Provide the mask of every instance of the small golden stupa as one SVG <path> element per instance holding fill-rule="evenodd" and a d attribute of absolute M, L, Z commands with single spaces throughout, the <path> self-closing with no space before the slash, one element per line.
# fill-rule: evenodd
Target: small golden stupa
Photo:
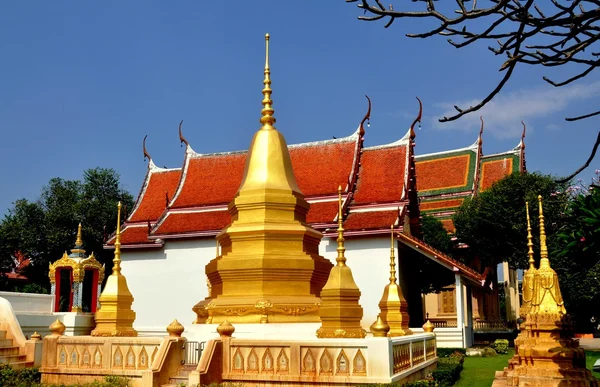
<path fill-rule="evenodd" d="M 533 296 L 534 281 L 536 272 L 532 237 L 528 202 L 526 202 L 527 235 L 527 242 L 529 261 L 529 268 L 524 272 L 522 283 L 522 304 L 519 313 L 520 317 L 524 320 L 529 312 Z"/>
<path fill-rule="evenodd" d="M 361 320 L 363 316 L 363 310 L 359 303 L 361 293 L 354 280 L 350 267 L 346 265 L 343 222 L 341 185 L 338 189 L 338 198 L 339 204 L 338 211 L 337 264 L 332 268 L 327 282 L 321 292 L 322 303 L 319 310 L 319 315 L 322 322 L 321 328 L 317 329 L 317 338 L 362 338 L 366 337 L 366 332 L 361 326 Z"/>
<path fill-rule="evenodd" d="M 197 314 L 196 323 L 220 323 L 227 320 L 231 323 L 319 322 L 320 293 L 327 280 L 332 264 L 320 255 L 318 249 L 322 234 L 309 226 L 305 221 L 309 206 L 296 182 L 287 145 L 283 136 L 275 127 L 269 63 L 269 36 L 267 33 L 261 124 L 251 143 L 240 188 L 229 206 L 232 222 L 217 237 L 221 250 L 219 255 L 206 265 L 206 273 L 209 280 L 211 293 L 208 298 L 195 305 L 193 309 Z"/>
<path fill-rule="evenodd" d="M 121 273 L 121 258 L 120 260 L 121 233 L 120 222 L 122 202 L 118 202 L 118 209 L 117 225 L 112 273 L 108 278 L 105 287 L 99 299 L 100 308 L 95 315 L 96 327 L 91 333 L 92 336 L 120 336 L 133 337 L 137 336 L 137 332 L 133 327 L 133 323 L 135 319 L 135 313 L 131 308 L 133 301 L 133 297 L 128 288 L 126 278 Z"/>
<path fill-rule="evenodd" d="M 381 319 L 389 325 L 390 329 L 386 336 L 390 337 L 408 335 L 413 333 L 409 328 L 409 324 L 408 305 L 400 287 L 397 283 L 396 272 L 394 230 L 392 224 L 391 229 L 390 265 L 390 274 L 389 283 L 385 286 L 383 294 L 379 304 Z"/>
<path fill-rule="evenodd" d="M 539 206 L 540 234 L 540 265 L 533 277 L 533 285 L 531 301 L 523 329 L 515 341 L 516 353 L 505 370 L 497 372 L 493 387 L 514 386 L 545 386 L 552 387 L 567 386 L 598 387 L 598 382 L 585 367 L 585 351 L 579 347 L 579 342 L 572 339 L 572 328 L 567 318 L 556 272 L 551 268 L 548 256 L 541 196 L 538 196 Z"/>

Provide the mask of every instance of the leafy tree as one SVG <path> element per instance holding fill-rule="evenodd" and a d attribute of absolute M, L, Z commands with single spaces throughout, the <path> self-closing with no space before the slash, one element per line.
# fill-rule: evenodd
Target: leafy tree
<path fill-rule="evenodd" d="M 471 260 L 476 255 L 484 266 L 494 266 L 506 260 L 512 268 L 527 268 L 526 226 L 525 201 L 529 202 L 535 243 L 538 247 L 538 204 L 537 195 L 544 196 L 544 211 L 546 231 L 550 243 L 556 243 L 555 235 L 562 222 L 568 202 L 568 196 L 565 185 L 557 182 L 550 176 L 533 173 L 521 174 L 515 173 L 495 183 L 492 187 L 473 198 L 465 201 L 453 218 L 456 229 L 456 238 L 469 246 L 468 253 Z"/>
<path fill-rule="evenodd" d="M 423 235 L 423 241 L 435 248 L 447 254 L 452 255 L 453 243 L 450 235 L 443 225 L 441 221 L 434 217 L 426 214 L 423 214 L 421 223 Z"/>
<path fill-rule="evenodd" d="M 600 318 L 600 190 L 596 189 L 589 190 L 578 190 L 570 204 L 564 223 L 558 233 L 558 245 L 556 250 L 552 252 L 552 264 L 559 277 L 561 288 L 567 311 L 577 316 L 577 324 L 580 329 L 589 329 L 589 321 L 592 316 Z"/>
<path fill-rule="evenodd" d="M 486 1 L 464 0 L 447 1 L 427 0 L 398 1 L 386 8 L 380 0 L 345 0 L 349 3 L 356 3 L 365 14 L 359 20 L 370 21 L 386 20 L 386 29 L 396 20 L 415 19 L 425 28 L 422 32 L 406 34 L 410 38 L 429 38 L 437 35 L 448 36 L 447 42 L 458 49 L 483 42 L 494 55 L 507 58 L 498 69 L 505 73 L 496 86 L 477 104 L 463 109 L 455 105 L 456 115 L 441 118 L 440 122 L 452 121 L 480 109 L 492 100 L 508 83 L 517 65 L 534 65 L 552 68 L 563 66 L 566 71 L 573 72 L 566 80 L 553 80 L 543 76 L 543 80 L 555 88 L 570 84 L 587 76 L 600 66 L 597 53 L 600 39 L 600 2 L 593 0 L 496 0 Z M 571 175 L 560 180 L 564 184 L 591 164 L 600 143 L 600 131 L 587 161 Z M 567 119 L 567 121 L 575 121 L 600 115 L 600 110 Z"/>
<path fill-rule="evenodd" d="M 81 221 L 84 246 L 88 253 L 93 252 L 99 261 L 106 264 L 108 271 L 112 266 L 112 252 L 103 250 L 103 237 L 115 231 L 117 213 L 116 209 L 118 200 L 122 202 L 126 211 L 132 209 L 133 197 L 120 186 L 118 173 L 111 169 L 96 168 L 85 171 L 82 181 L 53 178 L 42 190 L 39 200 L 32 202 L 25 199 L 17 200 L 0 223 L 0 263 L 3 268 L 10 268 L 16 253 L 21 252 L 31 260 L 31 265 L 25 269 L 24 273 L 33 283 L 48 286 L 48 264 L 60 258 L 64 252 L 72 248 L 75 240 L 77 226 Z"/>

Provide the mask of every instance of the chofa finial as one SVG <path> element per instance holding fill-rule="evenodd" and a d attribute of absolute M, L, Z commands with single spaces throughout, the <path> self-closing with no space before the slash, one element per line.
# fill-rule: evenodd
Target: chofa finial
<path fill-rule="evenodd" d="M 144 160 L 146 160 L 146 158 L 150 161 L 151 161 L 151 157 L 147 151 L 146 146 L 146 140 L 148 136 L 149 135 L 145 135 L 144 139 L 143 140 L 143 148 Z"/>
<path fill-rule="evenodd" d="M 262 129 L 274 129 L 274 125 L 276 121 L 275 117 L 273 116 L 274 110 L 272 106 L 273 102 L 271 98 L 272 90 L 270 86 L 271 84 L 270 74 L 269 59 L 269 45 L 270 35 L 267 33 L 265 36 L 266 56 L 264 72 L 264 82 L 263 80 L 264 87 L 262 91 L 264 97 L 262 102 L 263 108 L 261 112 L 262 117 L 261 117 L 260 121 L 262 125 Z"/>
<path fill-rule="evenodd" d="M 178 130 L 180 142 L 182 146 L 184 144 L 187 146 L 185 147 L 189 146 L 189 144 L 185 137 L 183 136 L 182 131 L 182 125 L 184 121 L 182 119 L 179 124 Z"/>
<path fill-rule="evenodd" d="M 370 125 L 370 121 L 371 107 L 372 107 L 370 97 L 369 99 L 368 95 L 365 95 L 368 101 L 368 108 L 367 112 L 364 117 L 360 124 L 360 130 L 359 132 L 362 137 L 365 133 L 364 124 L 366 121 L 368 126 Z"/>
<path fill-rule="evenodd" d="M 478 143 L 481 147 L 483 140 L 482 142 L 482 138 L 484 127 L 484 120 L 482 116 L 480 116 L 481 125 L 478 138 Z"/>
<path fill-rule="evenodd" d="M 417 116 L 413 122 L 410 127 L 410 139 L 413 140 L 416 136 L 415 132 L 414 131 L 414 127 L 418 121 L 419 125 L 421 123 L 422 115 L 422 103 L 419 97 L 416 97 L 417 100 L 419 104 L 419 112 Z"/>

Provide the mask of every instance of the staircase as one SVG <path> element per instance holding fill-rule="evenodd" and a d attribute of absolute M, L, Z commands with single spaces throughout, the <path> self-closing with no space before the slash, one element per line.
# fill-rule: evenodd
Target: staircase
<path fill-rule="evenodd" d="M 20 350 L 19 346 L 14 346 L 13 340 L 6 338 L 6 330 L 0 330 L 0 363 L 9 363 L 13 368 L 18 369 L 24 368 L 33 367 L 33 362 L 26 362 L 26 356 L 19 354 Z"/>
<path fill-rule="evenodd" d="M 177 375 L 171 377 L 168 384 L 164 384 L 160 387 L 173 387 L 188 386 L 188 377 L 190 372 L 196 369 L 197 365 L 183 365 L 179 370 Z"/>

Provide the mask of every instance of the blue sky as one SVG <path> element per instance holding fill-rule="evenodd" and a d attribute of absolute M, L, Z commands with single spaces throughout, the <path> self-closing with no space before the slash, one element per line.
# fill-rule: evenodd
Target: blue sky
<path fill-rule="evenodd" d="M 179 167 L 184 159 L 177 132 L 178 121 L 185 120 L 183 131 L 193 148 L 200 153 L 246 149 L 259 124 L 265 32 L 271 33 L 271 60 L 273 96 L 277 126 L 290 144 L 351 135 L 366 111 L 365 93 L 373 100 L 372 120 L 366 136 L 366 145 L 386 144 L 402 137 L 417 112 L 416 95 L 424 102 L 424 122 L 417 134 L 417 154 L 468 146 L 476 140 L 480 112 L 443 125 L 436 121 L 454 104 L 483 98 L 502 76 L 498 71 L 502 58 L 493 57 L 484 44 L 459 50 L 447 44 L 442 36 L 424 40 L 408 39 L 403 34 L 420 29 L 416 22 L 397 23 L 385 30 L 382 23 L 358 22 L 359 9 L 343 0 L 266 2 L 132 1 L 89 2 L 3 2 L 0 12 L 0 157 L 3 184 L 0 193 L 0 213 L 5 213 L 15 200 L 24 197 L 34 201 L 50 178 L 80 179 L 84 169 L 98 166 L 117 169 L 126 189 L 137 195 L 148 164 L 144 162 L 140 143 L 148 133 L 147 148 L 158 166 Z M 541 80 L 542 74 L 566 79 L 569 69 L 547 70 L 522 66 L 495 102 L 481 112 L 486 120 L 484 154 L 509 150 L 519 142 L 522 118 L 527 124 L 527 169 L 565 176 L 585 161 L 600 126 L 599 118 L 567 124 L 563 117 L 595 111 L 600 93 L 600 79 L 596 73 L 568 88 L 554 89 Z M 581 177 L 587 181 L 600 163 L 597 159 Z"/>

